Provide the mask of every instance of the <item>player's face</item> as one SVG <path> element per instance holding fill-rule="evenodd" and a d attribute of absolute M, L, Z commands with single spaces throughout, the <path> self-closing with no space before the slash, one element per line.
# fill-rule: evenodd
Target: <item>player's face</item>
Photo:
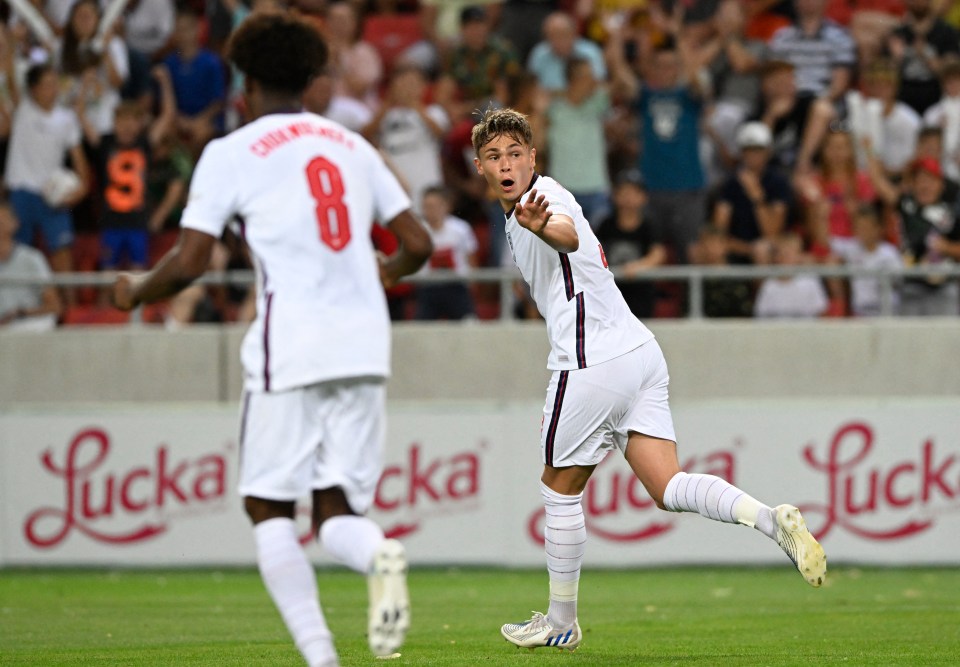
<path fill-rule="evenodd" d="M 535 167 L 536 150 L 508 135 L 500 135 L 480 148 L 479 157 L 475 158 L 475 164 L 479 173 L 484 176 L 500 201 L 506 206 L 516 202 L 526 190 L 532 180 Z"/>

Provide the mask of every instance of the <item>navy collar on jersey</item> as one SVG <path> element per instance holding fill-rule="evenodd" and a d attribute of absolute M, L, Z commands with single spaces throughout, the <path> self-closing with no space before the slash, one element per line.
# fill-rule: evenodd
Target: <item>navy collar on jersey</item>
<path fill-rule="evenodd" d="M 516 203 L 520 201 L 520 199 L 532 189 L 539 177 L 538 173 L 534 172 L 533 178 L 532 178 L 530 183 L 526 189 L 514 203 L 514 205 L 509 210 L 504 212 L 507 219 L 510 219 L 515 208 Z"/>

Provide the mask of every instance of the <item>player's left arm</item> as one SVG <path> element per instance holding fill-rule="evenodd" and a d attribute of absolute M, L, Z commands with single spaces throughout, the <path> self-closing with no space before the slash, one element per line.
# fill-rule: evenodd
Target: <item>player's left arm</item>
<path fill-rule="evenodd" d="M 548 209 L 549 204 L 546 200 L 545 195 L 537 195 L 537 190 L 533 188 L 526 203 L 521 205 L 518 201 L 514 211 L 519 225 L 527 229 L 539 237 L 552 248 L 558 252 L 569 253 L 575 252 L 579 247 L 579 239 L 574 222 L 569 216 L 562 214 L 551 214 Z"/>
<path fill-rule="evenodd" d="M 209 234 L 188 228 L 183 228 L 178 244 L 166 254 L 152 271 L 142 275 L 120 274 L 114 284 L 112 295 L 113 303 L 118 309 L 128 311 L 143 303 L 151 303 L 171 296 L 188 286 L 206 271 L 217 239 Z"/>

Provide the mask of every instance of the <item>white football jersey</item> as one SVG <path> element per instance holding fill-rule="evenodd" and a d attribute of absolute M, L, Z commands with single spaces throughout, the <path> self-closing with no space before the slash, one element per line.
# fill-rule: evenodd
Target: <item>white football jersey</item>
<path fill-rule="evenodd" d="M 390 322 L 370 234 L 375 219 L 385 224 L 410 206 L 410 200 L 374 148 L 358 135 L 332 121 L 308 112 L 267 115 L 206 146 L 195 170 L 181 226 L 219 237 L 228 223 L 236 219 L 253 255 L 257 276 L 257 317 L 246 334 L 241 352 L 247 390 L 278 391 L 339 378 L 388 375 L 390 359 Z"/>
<path fill-rule="evenodd" d="M 572 253 L 562 253 L 555 250 L 534 234 L 519 225 L 513 212 L 506 216 L 506 236 L 516 263 L 530 288 L 538 309 L 546 321 L 551 350 L 547 367 L 552 370 L 571 370 L 595 365 L 624 354 L 655 337 L 630 311 L 609 270 L 600 244 L 572 194 L 553 179 L 535 174 L 532 184 L 520 201 L 525 203 L 532 189 L 545 196 L 551 214 L 562 214 L 573 219 L 579 239 L 579 249 Z"/>

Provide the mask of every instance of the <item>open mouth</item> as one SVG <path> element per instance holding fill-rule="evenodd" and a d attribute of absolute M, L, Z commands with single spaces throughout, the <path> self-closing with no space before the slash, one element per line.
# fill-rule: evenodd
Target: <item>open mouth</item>
<path fill-rule="evenodd" d="M 505 188 L 509 188 L 513 186 L 515 182 L 514 180 L 510 179 L 506 179 L 502 181 L 501 182 L 501 186 Z"/>

